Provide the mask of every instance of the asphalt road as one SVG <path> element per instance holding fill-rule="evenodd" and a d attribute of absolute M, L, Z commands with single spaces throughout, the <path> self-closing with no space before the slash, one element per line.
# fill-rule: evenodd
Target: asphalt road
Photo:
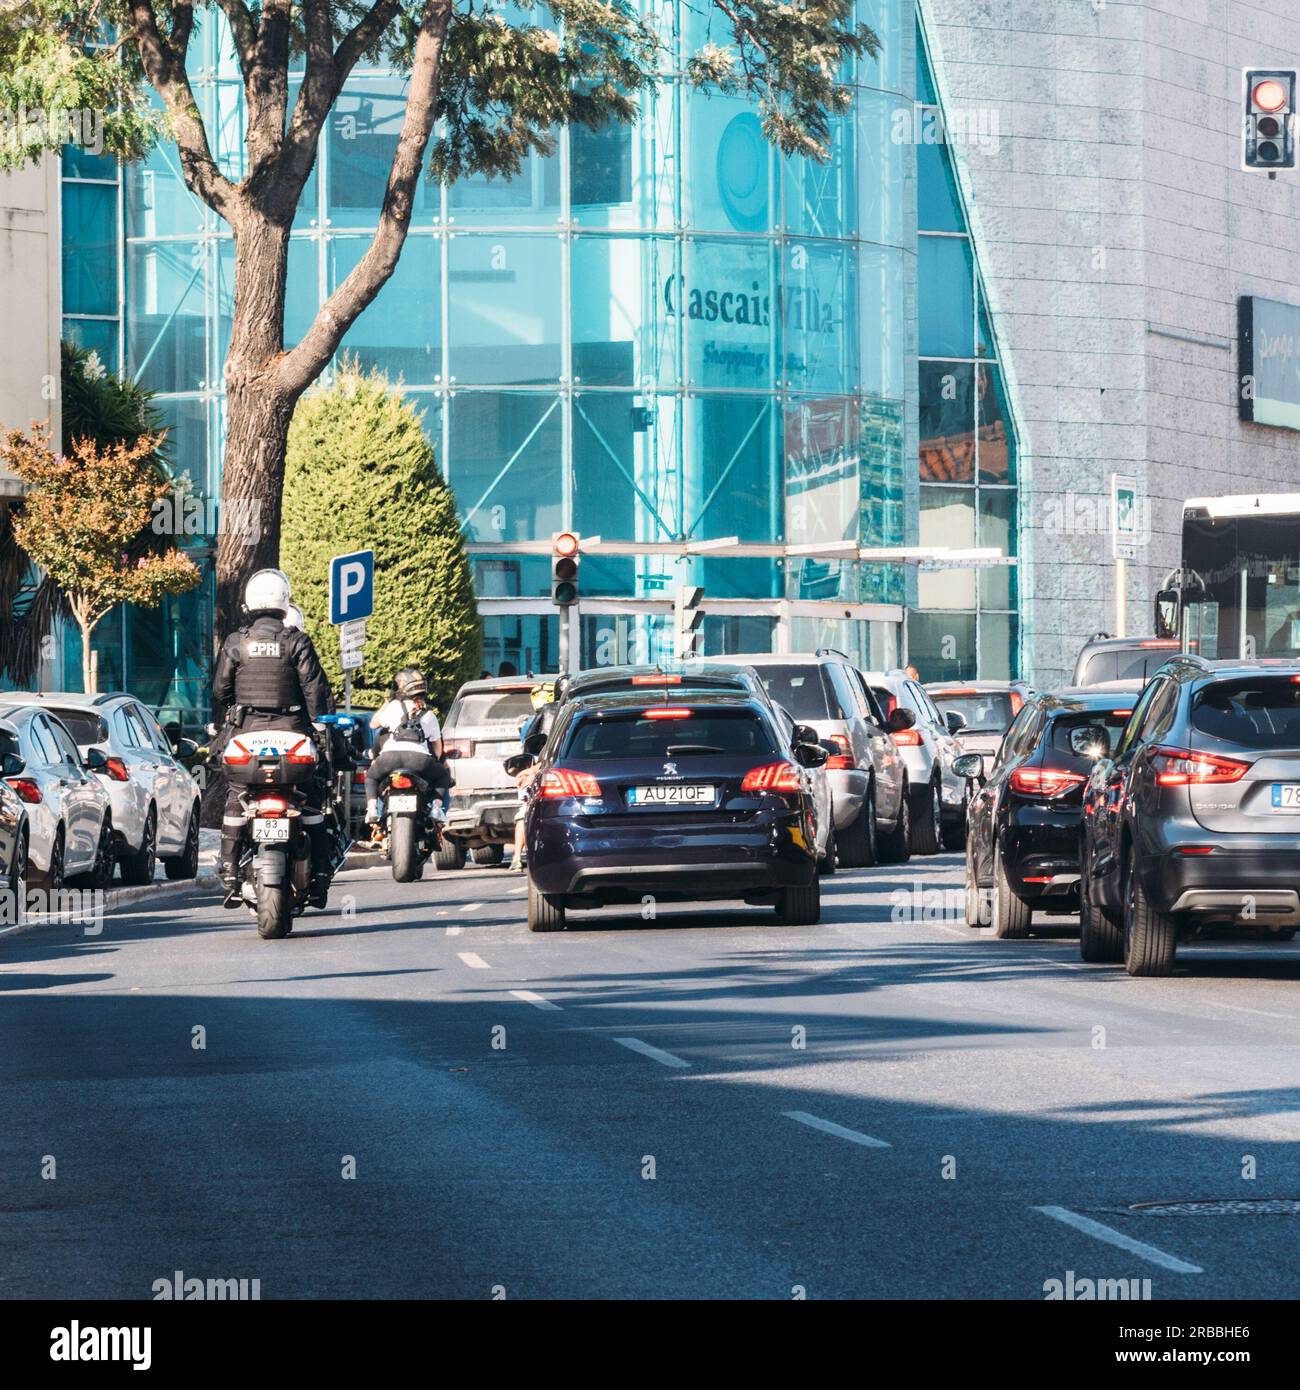
<path fill-rule="evenodd" d="M 948 1297 L 1042 1298 L 1049 1279 L 1150 1279 L 1153 1297 L 1292 1298 L 1300 1294 L 1299 1215 L 1247 1207 L 1208 1214 L 1143 1213 L 1138 1203 L 1300 1199 L 1300 1057 L 1295 1044 L 1300 945 L 1212 944 L 1183 949 L 1174 979 L 1132 980 L 1118 968 L 1083 966 L 1067 919 L 1024 942 L 1001 942 L 960 926 L 959 858 L 947 856 L 826 879 L 821 926 L 782 928 L 765 908 L 576 913 L 566 934 L 529 935 L 519 878 L 477 866 L 397 886 L 384 869 L 348 871 L 337 880 L 328 912 L 309 914 L 286 942 L 261 942 L 246 912 L 224 912 L 212 896 L 175 897 L 109 917 L 98 938 L 59 926 L 1 939 L 0 1297 L 149 1298 L 158 1278 L 258 1278 L 262 1298 L 293 1297 Z"/>

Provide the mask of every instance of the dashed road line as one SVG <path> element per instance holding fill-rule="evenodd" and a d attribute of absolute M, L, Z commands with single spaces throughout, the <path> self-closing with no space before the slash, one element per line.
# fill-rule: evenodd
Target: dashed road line
<path fill-rule="evenodd" d="M 486 969 L 490 968 L 487 962 L 481 958 L 478 954 L 471 952 L 462 952 L 457 955 L 464 964 L 472 968 L 481 969 Z"/>
<path fill-rule="evenodd" d="M 810 1127 L 865 1147 L 880 1148 L 888 1148 L 892 1146 L 887 1142 L 851 1129 L 804 1111 L 783 1111 L 785 1117 Z"/>
<path fill-rule="evenodd" d="M 688 1068 L 691 1064 L 683 1059 L 634 1037 L 617 1037 L 612 1040 L 623 1046 L 650 1058 L 666 1066 L 676 1068 Z"/>
<path fill-rule="evenodd" d="M 533 991 L 518 989 L 508 992 L 513 997 L 543 1010 L 560 1011 L 561 1007 Z"/>
<path fill-rule="evenodd" d="M 1184 1274 L 1202 1274 L 1203 1269 L 1073 1211 L 1059 1206 L 1040 1206 L 1032 1209 L 1096 1239 L 1108 1243 L 1169 1271 Z"/>
<path fill-rule="evenodd" d="M 462 934 L 462 927 L 458 926 L 450 926 L 446 928 L 446 936 L 457 936 Z"/>

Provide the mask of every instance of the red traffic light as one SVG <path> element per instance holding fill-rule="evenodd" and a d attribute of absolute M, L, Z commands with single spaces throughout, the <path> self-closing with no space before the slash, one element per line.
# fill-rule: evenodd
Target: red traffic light
<path fill-rule="evenodd" d="M 580 546 L 580 539 L 577 533 L 563 532 L 556 534 L 553 538 L 553 552 L 556 557 L 570 557 L 576 555 Z"/>
<path fill-rule="evenodd" d="M 1266 79 L 1256 84 L 1252 90 L 1251 97 L 1252 102 L 1259 110 L 1270 113 L 1279 111 L 1287 104 L 1288 98 L 1287 88 L 1282 83 L 1272 79 Z"/>

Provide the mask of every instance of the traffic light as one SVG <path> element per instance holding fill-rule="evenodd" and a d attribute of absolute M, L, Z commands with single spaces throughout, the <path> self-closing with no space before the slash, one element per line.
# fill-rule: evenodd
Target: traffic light
<path fill-rule="evenodd" d="M 1245 69 L 1244 168 L 1250 170 L 1273 171 L 1296 168 L 1295 129 L 1297 70 Z"/>
<path fill-rule="evenodd" d="M 553 534 L 551 601 L 559 607 L 569 607 L 577 602 L 579 595 L 578 579 L 580 560 L 580 535 L 574 532 L 562 532 Z"/>
<path fill-rule="evenodd" d="M 705 616 L 700 606 L 704 596 L 704 589 L 699 586 L 678 586 L 674 601 L 675 655 L 678 659 L 685 659 L 696 654 L 700 638 L 700 630 Z"/>

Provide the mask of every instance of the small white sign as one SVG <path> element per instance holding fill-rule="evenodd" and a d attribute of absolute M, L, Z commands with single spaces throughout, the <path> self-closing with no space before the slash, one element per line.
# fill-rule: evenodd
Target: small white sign
<path fill-rule="evenodd" d="M 340 643 L 344 645 L 354 645 L 365 640 L 366 632 L 366 619 L 355 619 L 340 624 L 338 630 Z"/>
<path fill-rule="evenodd" d="M 340 650 L 340 668 L 345 671 L 359 669 L 363 664 L 364 650 L 361 646 L 350 650 Z"/>

